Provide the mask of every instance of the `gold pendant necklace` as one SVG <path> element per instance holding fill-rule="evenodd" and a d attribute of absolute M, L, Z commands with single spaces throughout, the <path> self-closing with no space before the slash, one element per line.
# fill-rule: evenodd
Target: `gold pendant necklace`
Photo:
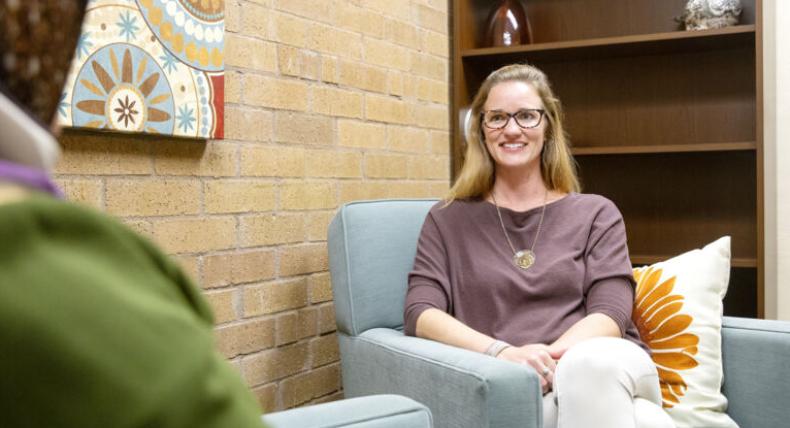
<path fill-rule="evenodd" d="M 534 252 L 535 245 L 538 239 L 545 213 L 548 195 L 548 190 L 546 189 L 544 196 L 544 201 L 539 222 L 531 248 L 529 249 L 516 250 L 506 230 L 501 214 L 499 206 L 492 190 L 491 195 L 493 201 L 495 205 L 499 220 L 501 226 L 506 239 L 511 249 L 514 254 L 512 259 L 514 264 L 523 270 L 529 269 L 536 262 L 536 256 Z"/>

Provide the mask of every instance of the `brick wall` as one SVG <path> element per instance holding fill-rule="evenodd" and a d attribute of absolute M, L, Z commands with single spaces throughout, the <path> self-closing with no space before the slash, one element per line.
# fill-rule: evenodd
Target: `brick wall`
<path fill-rule="evenodd" d="M 340 372 L 326 249 L 326 227 L 340 203 L 365 198 L 442 196 L 447 189 L 449 173 L 447 0 L 226 0 L 226 140 L 204 142 L 162 138 L 68 132 L 61 138 L 65 154 L 57 169 L 57 179 L 72 199 L 108 212 L 148 236 L 177 258 L 204 290 L 216 313 L 218 349 L 237 367 L 267 412 L 340 397 Z"/>

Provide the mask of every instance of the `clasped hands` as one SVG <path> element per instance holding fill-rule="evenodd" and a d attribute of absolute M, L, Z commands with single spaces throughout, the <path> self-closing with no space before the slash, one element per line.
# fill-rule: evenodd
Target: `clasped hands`
<path fill-rule="evenodd" d="M 501 351 L 496 358 L 521 364 L 529 365 L 533 367 L 540 376 L 541 387 L 544 394 L 551 390 L 553 384 L 556 367 L 557 362 L 565 351 L 565 348 L 561 348 L 556 346 L 541 344 L 529 344 L 521 346 L 510 346 Z"/>

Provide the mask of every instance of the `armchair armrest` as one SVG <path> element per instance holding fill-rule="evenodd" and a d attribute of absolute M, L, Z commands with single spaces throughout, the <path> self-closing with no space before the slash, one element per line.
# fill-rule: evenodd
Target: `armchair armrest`
<path fill-rule="evenodd" d="M 380 428 L 431 428 L 432 424 L 431 413 L 425 406 L 408 398 L 396 395 L 377 395 L 337 401 L 279 412 L 263 416 L 263 420 L 270 428 L 336 428 L 350 426 L 357 428 L 371 427 Z"/>
<path fill-rule="evenodd" d="M 741 427 L 772 427 L 785 426 L 790 419 L 790 407 L 782 397 L 790 397 L 790 384 L 787 379 L 790 374 L 790 322 L 728 317 L 724 317 L 722 332 L 722 345 L 724 376 L 723 393 L 729 400 L 728 413 Z"/>
<path fill-rule="evenodd" d="M 542 428 L 542 396 L 538 376 L 530 367 L 495 359 L 488 356 L 436 342 L 408 336 L 394 329 L 377 328 L 368 330 L 357 336 L 339 334 L 344 391 L 347 397 L 383 393 L 395 393 L 415 399 L 431 409 L 436 427 L 488 427 L 495 428 L 512 426 L 513 421 L 520 421 L 524 428 Z"/>

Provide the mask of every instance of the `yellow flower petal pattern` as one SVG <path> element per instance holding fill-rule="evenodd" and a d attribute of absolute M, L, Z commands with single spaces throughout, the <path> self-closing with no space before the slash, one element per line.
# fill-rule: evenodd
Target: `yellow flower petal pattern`
<path fill-rule="evenodd" d="M 672 293 L 675 285 L 675 275 L 662 281 L 662 269 L 651 267 L 633 269 L 634 277 L 637 282 L 633 315 L 632 317 L 643 341 L 652 351 L 652 359 L 657 366 L 664 407 L 670 408 L 679 403 L 687 390 L 687 386 L 680 371 L 692 369 L 699 364 L 694 357 L 698 351 L 699 337 L 687 330 L 694 318 L 682 312 L 684 296 Z"/>

